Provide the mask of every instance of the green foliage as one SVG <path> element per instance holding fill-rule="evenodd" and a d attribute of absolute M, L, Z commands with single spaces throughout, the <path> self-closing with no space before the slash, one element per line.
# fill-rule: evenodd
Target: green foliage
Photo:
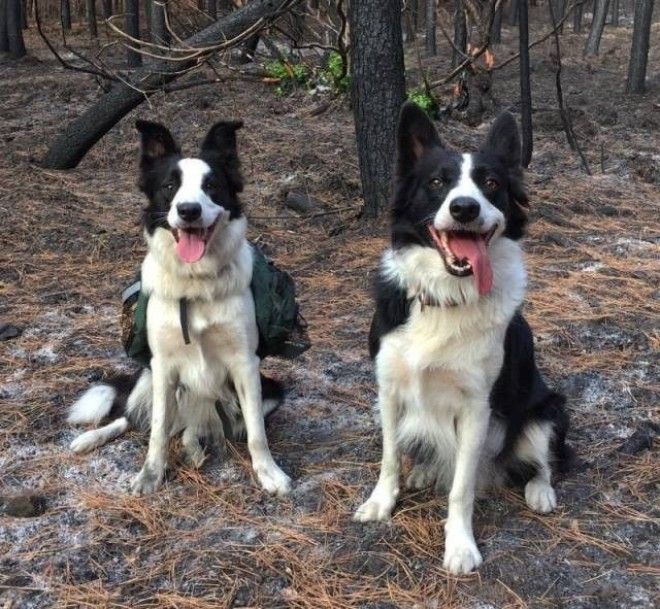
<path fill-rule="evenodd" d="M 437 118 L 438 104 L 435 98 L 423 88 L 416 88 L 409 91 L 408 90 L 407 99 L 415 103 L 421 108 L 432 118 Z"/>
<path fill-rule="evenodd" d="M 301 63 L 294 64 L 280 60 L 270 62 L 265 65 L 265 69 L 266 73 L 269 77 L 279 79 L 279 84 L 275 90 L 278 95 L 286 95 L 296 88 L 307 84 L 309 79 L 309 72 L 307 66 Z"/>
<path fill-rule="evenodd" d="M 351 82 L 350 77 L 347 73 L 343 75 L 344 69 L 344 61 L 342 55 L 336 51 L 332 51 L 327 60 L 325 68 L 321 72 L 322 78 L 331 85 L 336 92 L 340 93 L 344 93 L 349 90 Z"/>

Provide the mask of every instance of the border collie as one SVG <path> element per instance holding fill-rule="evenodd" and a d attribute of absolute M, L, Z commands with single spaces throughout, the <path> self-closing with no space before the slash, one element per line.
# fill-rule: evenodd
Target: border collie
<path fill-rule="evenodd" d="M 223 423 L 216 409 L 216 401 L 234 437 L 246 431 L 248 448 L 259 483 L 267 491 L 285 495 L 291 486 L 288 476 L 277 466 L 270 453 L 265 432 L 264 417 L 280 403 L 283 389 L 274 381 L 260 376 L 254 302 L 250 288 L 253 260 L 252 250 L 246 239 L 246 221 L 238 197 L 243 188 L 236 143 L 236 132 L 243 122 L 219 122 L 208 131 L 197 158 L 184 158 L 169 130 L 155 122 L 137 121 L 136 126 L 141 135 L 140 188 L 150 201 L 142 217 L 148 250 L 141 269 L 142 289 L 148 293 L 147 334 L 152 355 L 151 366 L 132 378 L 120 377 L 89 389 L 71 408 L 69 422 L 98 424 L 104 419 L 112 419 L 106 426 L 83 433 L 70 445 L 75 452 L 86 452 L 124 433 L 130 425 L 151 430 L 145 466 L 131 484 L 132 492 L 138 495 L 155 491 L 163 481 L 166 468 L 169 437 L 182 432 L 183 455 L 190 464 L 200 466 L 205 456 L 200 439 L 221 445 L 224 439 Z"/>
<path fill-rule="evenodd" d="M 532 332 L 519 310 L 525 294 L 526 276 L 519 242 L 526 223 L 527 198 L 523 188 L 518 127 L 512 115 L 504 112 L 496 119 L 480 151 L 463 155 L 443 145 L 432 123 L 418 106 L 408 103 L 402 108 L 398 128 L 398 156 L 392 217 L 392 244 L 382 257 L 376 290 L 376 307 L 369 338 L 371 356 L 375 358 L 383 441 L 380 477 L 369 499 L 356 510 L 356 521 L 388 520 L 399 494 L 399 449 L 412 455 L 414 464 L 405 486 L 416 490 L 433 484 L 449 490 L 445 540 L 444 567 L 453 574 L 469 573 L 483 562 L 473 536 L 472 519 L 474 494 L 493 483 L 522 482 L 528 508 L 540 513 L 552 512 L 557 503 L 551 480 L 553 465 L 562 467 L 570 453 L 565 441 L 568 423 L 563 397 L 547 388 L 535 364 Z"/>

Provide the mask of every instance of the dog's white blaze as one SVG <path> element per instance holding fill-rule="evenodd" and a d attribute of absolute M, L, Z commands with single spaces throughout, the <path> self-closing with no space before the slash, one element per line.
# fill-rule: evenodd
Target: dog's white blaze
<path fill-rule="evenodd" d="M 493 238 L 497 237 L 504 230 L 505 220 L 503 213 L 492 205 L 472 178 L 473 162 L 472 154 L 463 154 L 459 179 L 456 185 L 450 190 L 435 216 L 434 221 L 434 227 L 440 231 L 456 228 L 456 222 L 452 217 L 449 210 L 451 202 L 458 197 L 468 197 L 477 201 L 480 206 L 480 214 L 474 224 L 481 232 L 489 232 L 496 224 L 499 228 Z"/>
<path fill-rule="evenodd" d="M 200 203 L 202 210 L 202 215 L 198 223 L 200 227 L 206 228 L 212 225 L 225 210 L 221 205 L 213 201 L 203 189 L 203 180 L 211 171 L 210 166 L 201 159 L 189 158 L 184 158 L 177 163 L 181 173 L 181 184 L 171 202 L 168 217 L 168 222 L 172 228 L 183 228 L 187 225 L 180 218 L 177 211 L 177 205 L 181 203 Z"/>
<path fill-rule="evenodd" d="M 88 424 L 97 424 L 110 413 L 113 402 L 116 396 L 116 390 L 109 385 L 101 384 L 90 388 L 71 406 L 67 420 L 71 424 L 75 425 Z"/>

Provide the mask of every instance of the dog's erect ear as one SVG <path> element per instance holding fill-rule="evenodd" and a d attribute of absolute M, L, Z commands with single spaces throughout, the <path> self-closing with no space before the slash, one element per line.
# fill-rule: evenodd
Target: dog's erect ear
<path fill-rule="evenodd" d="M 202 151 L 220 152 L 224 155 L 237 155 L 236 131 L 242 127 L 244 123 L 240 121 L 221 121 L 212 126 L 205 138 L 202 144 Z"/>
<path fill-rule="evenodd" d="M 402 177 L 408 174 L 413 168 L 418 160 L 430 149 L 434 147 L 444 147 L 432 122 L 424 111 L 416 104 L 412 102 L 406 102 L 401 109 L 397 132 L 398 153 L 397 162 L 397 174 Z"/>
<path fill-rule="evenodd" d="M 514 116 L 508 112 L 502 112 L 496 119 L 492 125 L 481 150 L 492 153 L 500 157 L 506 164 L 509 168 L 519 168 L 521 161 L 521 144 L 518 126 Z"/>
<path fill-rule="evenodd" d="M 156 160 L 175 154 L 179 154 L 180 149 L 173 137 L 167 128 L 158 123 L 142 120 L 137 120 L 135 124 L 136 128 L 141 134 L 141 158 L 142 164 L 148 164 Z"/>

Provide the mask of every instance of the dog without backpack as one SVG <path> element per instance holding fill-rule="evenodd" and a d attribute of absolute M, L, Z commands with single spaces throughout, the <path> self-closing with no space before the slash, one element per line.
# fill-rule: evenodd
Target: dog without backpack
<path fill-rule="evenodd" d="M 295 297 L 295 284 L 290 275 L 275 266 L 256 246 L 252 246 L 253 250 L 253 268 L 251 289 L 255 305 L 255 313 L 259 336 L 259 343 L 257 354 L 261 359 L 270 356 L 292 359 L 300 355 L 311 346 L 306 329 L 306 324 L 300 313 Z M 122 317 L 121 324 L 122 342 L 128 357 L 145 366 L 150 366 L 151 354 L 147 337 L 147 306 L 149 296 L 142 291 L 139 271 L 136 279 L 122 293 Z M 183 335 L 187 335 L 187 327 Z"/>

